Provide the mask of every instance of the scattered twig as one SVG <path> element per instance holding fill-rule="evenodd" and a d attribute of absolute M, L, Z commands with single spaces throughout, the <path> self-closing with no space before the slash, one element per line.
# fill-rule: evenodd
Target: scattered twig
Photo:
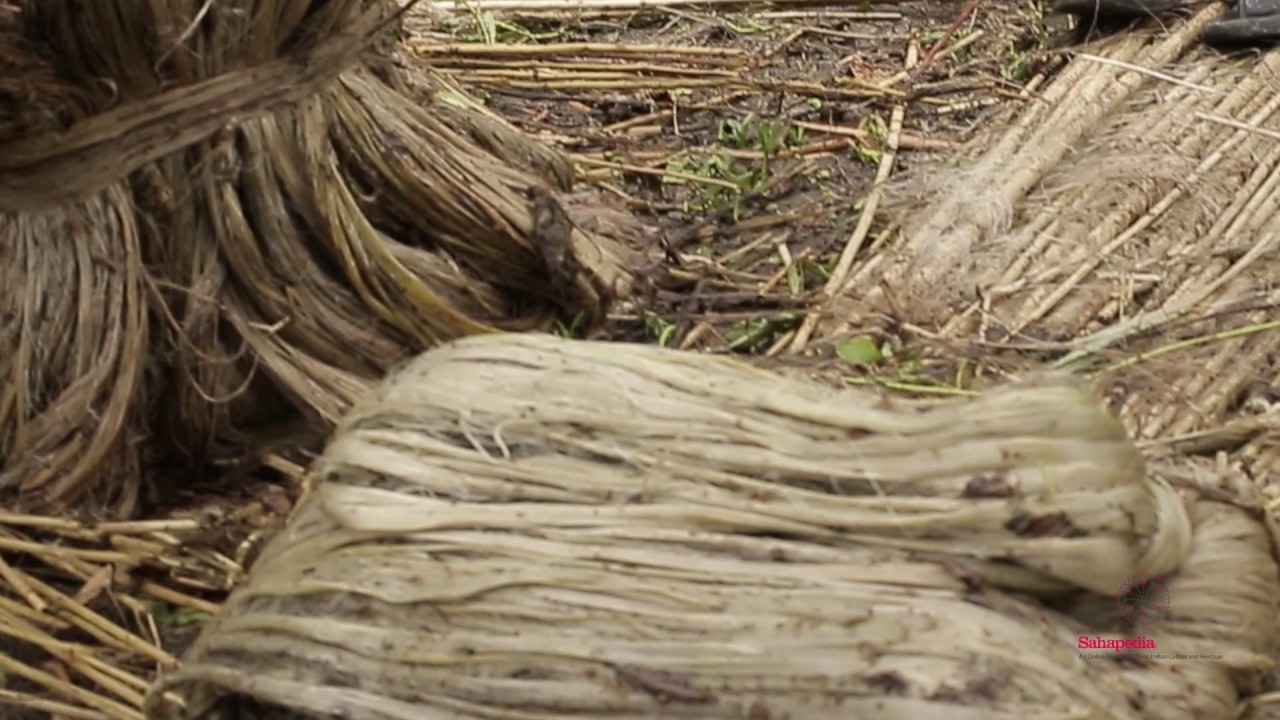
<path fill-rule="evenodd" d="M 1193 114 L 1198 119 L 1204 120 L 1273 139 L 1280 140 L 1280 133 L 1260 126 L 1235 119 L 1198 111 Z"/>
<path fill-rule="evenodd" d="M 920 61 L 916 69 L 922 71 L 928 68 L 939 56 L 940 51 L 947 45 L 950 39 L 963 24 L 966 23 L 984 0 L 968 0 L 956 17 L 944 31 L 942 37 L 931 46 L 929 50 Z"/>
<path fill-rule="evenodd" d="M 1087 53 L 1079 52 L 1074 53 L 1075 57 L 1098 63 L 1120 68 L 1166 82 L 1179 86 L 1211 94 L 1221 94 L 1220 90 L 1206 86 L 1186 81 L 1169 74 L 1158 71 L 1153 69 L 1111 58 L 1099 56 Z"/>
<path fill-rule="evenodd" d="M 618 171 L 657 176 L 716 186 L 735 191 L 740 190 L 739 186 L 729 181 L 696 174 L 663 169 L 653 168 L 630 164 L 596 159 L 588 156 L 577 155 L 572 158 L 581 164 Z"/>
<path fill-rule="evenodd" d="M 807 315 L 792 340 L 790 347 L 791 352 L 800 352 L 805 348 L 817 325 L 823 311 L 832 299 L 845 290 L 845 285 L 854 261 L 868 235 L 884 191 L 884 185 L 891 175 L 898 150 L 906 110 L 905 103 L 898 103 L 893 108 L 884 150 L 880 160 L 873 186 L 866 198 L 857 224 L 842 252 L 824 287 L 821 299 Z M 918 54 L 918 45 L 914 41 L 908 45 L 906 65 L 908 72 L 916 65 Z"/>
<path fill-rule="evenodd" d="M 1223 331 L 1166 344 L 1151 350 L 1134 355 L 1113 363 L 1099 370 L 1097 374 L 1106 374 L 1159 357 L 1190 348 L 1222 341 L 1280 329 L 1280 320 L 1276 320 Z"/>
<path fill-rule="evenodd" d="M 722 8 L 745 7 L 751 3 L 741 0 L 622 0 L 468 0 L 462 3 L 455 0 L 439 0 L 425 3 L 431 10 L 456 12 L 461 11 L 471 12 L 528 11 L 539 10 L 570 14 L 586 11 L 619 10 L 642 10 L 662 8 L 705 7 L 709 6 Z M 772 4 L 811 5 L 828 4 L 829 0 L 772 0 Z M 874 4 L 901 4 L 905 0 L 870 0 Z"/>
<path fill-rule="evenodd" d="M 747 51 L 737 48 L 682 46 L 641 44 L 620 44 L 584 42 L 578 43 L 511 44 L 507 43 L 493 44 L 415 42 L 408 45 L 420 55 L 445 55 L 465 57 L 495 56 L 500 57 L 525 56 L 580 56 L 589 55 L 598 57 L 615 56 L 641 56 L 649 59 L 669 56 L 692 60 L 703 58 L 737 58 L 747 56 Z"/>
<path fill-rule="evenodd" d="M 852 138 L 863 145 L 875 148 L 879 148 L 883 143 L 867 131 L 855 128 L 803 121 L 793 121 L 794 125 L 811 131 Z M 930 151 L 944 151 L 956 149 L 957 144 L 953 142 L 923 137 L 914 134 L 903 132 L 899 138 L 899 148 L 904 149 Z"/>

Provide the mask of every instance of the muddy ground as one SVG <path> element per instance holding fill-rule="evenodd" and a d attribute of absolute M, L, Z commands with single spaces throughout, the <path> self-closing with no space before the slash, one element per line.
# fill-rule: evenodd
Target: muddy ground
<path fill-rule="evenodd" d="M 659 229 L 664 278 L 660 292 L 641 309 L 620 309 L 609 337 L 705 350 L 774 355 L 799 348 L 792 341 L 804 314 L 815 302 L 854 231 L 886 154 L 893 154 L 888 183 L 926 173 L 934 164 L 952 162 L 967 144 L 1028 101 L 1062 58 L 1054 49 L 1067 37 L 1066 18 L 1050 16 L 1035 2 L 979 0 L 972 2 L 815 6 L 795 3 L 712 12 L 676 7 L 582 17 L 562 13 L 458 11 L 441 14 L 411 42 L 415 53 L 458 80 L 515 125 L 575 155 L 585 179 Z M 874 252 L 881 219 L 871 226 L 861 252 Z M 829 343 L 807 354 L 831 357 L 835 351 Z"/>

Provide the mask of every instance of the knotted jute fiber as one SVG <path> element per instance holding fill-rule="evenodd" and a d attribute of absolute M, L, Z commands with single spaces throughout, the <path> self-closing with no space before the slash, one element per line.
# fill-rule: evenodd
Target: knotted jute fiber
<path fill-rule="evenodd" d="M 913 403 L 776 376 L 731 360 L 656 348 L 521 335 L 463 339 L 422 355 L 353 407 L 312 469 L 308 494 L 177 670 L 154 685 L 146 706 L 149 720 L 206 720 L 228 711 L 260 717 L 435 718 L 792 718 L 1226 718 L 1254 694 L 1275 659 L 1277 573 L 1271 529 L 1261 520 L 1255 486 L 1210 465 L 1185 462 L 1148 466 L 1118 423 L 1069 382 L 1048 376 L 959 402 Z M 1155 576 L 1172 594 L 1156 625 L 1137 627 L 1122 618 L 1115 593 L 1135 578 Z M 1083 658 L 1080 637 L 1148 638 L 1168 660 Z"/>
<path fill-rule="evenodd" d="M 0 343 L 0 488 L 6 502 L 129 516 L 145 490 L 212 473 L 214 462 L 236 460 L 291 426 L 326 429 L 370 382 L 415 353 L 449 339 L 488 331 L 548 328 L 558 317 L 591 326 L 628 282 L 620 243 L 577 228 L 569 162 L 528 139 L 439 78 L 403 62 L 395 47 L 398 4 L 381 0 L 223 0 L 201 3 L 160 0 L 26 0 L 0 6 Z"/>

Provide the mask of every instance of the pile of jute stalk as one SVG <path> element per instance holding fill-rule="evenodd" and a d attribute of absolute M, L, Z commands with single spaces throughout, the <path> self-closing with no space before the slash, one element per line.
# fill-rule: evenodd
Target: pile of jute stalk
<path fill-rule="evenodd" d="M 137 506 L 146 476 L 156 485 L 209 472 L 212 461 L 239 459 L 292 422 L 311 428 L 327 428 L 365 387 L 404 359 L 447 339 L 491 331 L 547 328 L 558 318 L 590 326 L 627 281 L 615 244 L 576 228 L 567 195 L 574 170 L 565 158 L 522 135 L 439 78 L 403 62 L 393 41 L 399 3 L 388 0 L 223 0 L 201 3 L 160 0 L 25 0 L 0 11 L 0 344 L 0 492 L 26 506 L 72 507 L 127 517 Z"/>
<path fill-rule="evenodd" d="M 149 720 L 207 720 L 236 709 L 265 716 L 430 719 L 671 718 L 828 720 L 832 718 L 1226 718 L 1273 663 L 1279 584 L 1269 531 L 1248 508 L 1249 498 L 1190 465 L 1151 472 L 1117 423 L 1068 382 L 1051 378 L 1004 388 L 971 400 L 915 404 L 783 378 L 726 359 L 644 347 L 527 335 L 471 337 L 417 358 L 347 414 L 310 477 L 309 494 L 175 672 L 159 679 L 145 705 Z M 1090 660 L 1077 649 L 1080 636 L 1133 637 L 1114 595 L 1142 573 L 1161 576 L 1173 597 L 1159 625 L 1140 629 L 1164 653 L 1213 654 L 1213 659 Z"/>
<path fill-rule="evenodd" d="M 904 341 L 914 353 L 946 358 L 963 346 L 982 356 L 969 367 L 1017 369 L 1033 351 L 1040 361 L 1099 371 L 1118 415 L 1140 440 L 1181 438 L 1202 442 L 1205 433 L 1218 433 L 1226 450 L 1274 426 L 1276 415 L 1253 417 L 1274 404 L 1274 359 L 1280 351 L 1277 235 L 1280 231 L 1280 122 L 1280 50 L 1232 58 L 1199 46 L 1200 30 L 1223 9 L 1217 3 L 1190 16 L 1084 46 L 1061 73 L 1008 124 L 979 141 L 959 167 L 925 168 L 899 188 L 901 232 L 854 272 L 849 299 L 837 321 L 862 333 L 916 326 L 925 330 Z M 1247 449 L 1257 477 L 1280 471 L 1280 448 L 1265 440 Z"/>
<path fill-rule="evenodd" d="M 981 155 L 921 186 L 935 192 L 921 194 L 921 214 L 903 225 L 903 241 L 878 266 L 889 265 L 885 278 L 906 284 L 893 290 L 916 319 L 949 320 L 981 291 L 1003 291 L 1039 253 L 1078 260 L 1071 252 L 1087 250 L 1092 262 L 1116 232 L 1133 224 L 1179 180 L 1198 179 L 1225 158 L 1219 156 L 1193 176 L 1200 154 L 1224 153 L 1242 142 L 1229 127 L 1196 121 L 1195 111 L 1214 109 L 1230 114 L 1258 101 L 1272 66 L 1261 62 L 1253 71 L 1216 61 L 1209 51 L 1194 52 L 1201 28 L 1223 8 L 1216 2 L 1167 34 L 1127 33 L 1095 47 L 1088 46 L 1013 120 L 974 142 Z M 1229 197 L 1237 185 L 1229 167 L 1217 183 L 1205 182 L 1195 189 Z M 1074 230 L 1086 236 L 1087 248 L 1051 240 L 1075 236 Z"/>

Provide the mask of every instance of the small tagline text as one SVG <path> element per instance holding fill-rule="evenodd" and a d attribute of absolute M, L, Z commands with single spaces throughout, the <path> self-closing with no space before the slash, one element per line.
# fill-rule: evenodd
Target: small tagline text
<path fill-rule="evenodd" d="M 1167 660 L 1182 661 L 1194 660 L 1207 661 L 1220 661 L 1224 658 L 1222 654 L 1206 653 L 1189 653 L 1168 652 L 1164 653 L 1126 653 L 1125 658 L 1131 657 L 1151 661 Z M 1115 659 L 1116 655 L 1109 653 L 1080 653 L 1079 657 L 1083 660 L 1092 660 Z"/>

